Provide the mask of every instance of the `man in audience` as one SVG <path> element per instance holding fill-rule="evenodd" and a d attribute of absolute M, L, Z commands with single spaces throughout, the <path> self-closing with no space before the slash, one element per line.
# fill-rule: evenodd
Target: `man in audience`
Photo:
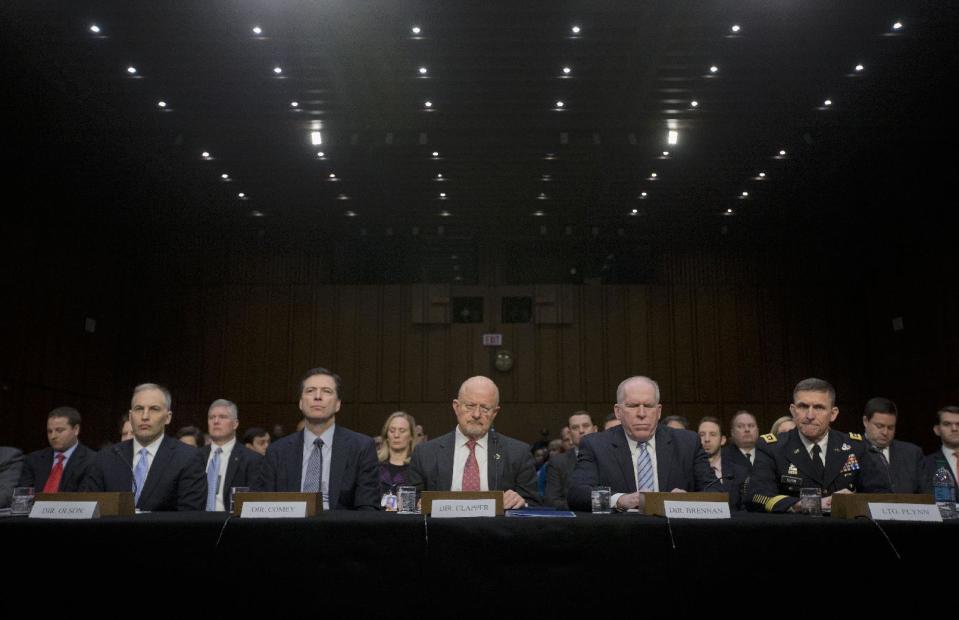
<path fill-rule="evenodd" d="M 244 433 L 243 440 L 245 447 L 265 457 L 267 449 L 270 444 L 270 435 L 266 430 L 260 427 L 252 427 Z"/>
<path fill-rule="evenodd" d="M 747 484 L 744 503 L 749 510 L 772 512 L 799 511 L 799 489 L 819 487 L 822 493 L 822 508 L 825 513 L 831 509 L 832 495 L 837 493 L 866 492 L 890 492 L 889 480 L 878 456 L 870 452 L 861 435 L 854 433 L 847 434 L 830 429 L 840 410 L 835 406 L 835 389 L 826 381 L 814 377 L 799 382 L 794 389 L 790 411 L 797 428 L 778 436 L 770 434 L 761 436 L 757 444 L 756 461 Z"/>
<path fill-rule="evenodd" d="M 722 433 L 719 419 L 711 416 L 706 416 L 701 419 L 698 428 L 698 432 L 703 449 L 708 458 L 710 467 L 723 487 L 723 491 L 728 493 L 731 510 L 739 510 L 741 506 L 741 487 L 748 475 L 748 471 L 745 466 L 734 463 L 722 448 L 726 445 L 726 437 Z"/>
<path fill-rule="evenodd" d="M 926 456 L 924 460 L 924 469 L 923 482 L 927 485 L 926 488 L 931 491 L 934 473 L 942 466 L 951 474 L 959 498 L 959 470 L 957 470 L 957 458 L 959 458 L 959 406 L 950 406 L 942 407 L 937 413 L 937 422 L 933 429 L 934 433 L 941 439 L 940 449 Z"/>
<path fill-rule="evenodd" d="M 571 435 L 571 430 L 569 426 L 562 427 L 560 432 L 561 444 L 561 452 L 565 452 L 572 449 L 573 445 Z"/>
<path fill-rule="evenodd" d="M 544 497 L 544 504 L 563 510 L 568 510 L 567 493 L 570 475 L 575 468 L 580 443 L 583 437 L 598 430 L 587 411 L 576 411 L 569 417 L 570 440 L 573 447 L 568 451 L 552 457 L 549 462 L 547 473 L 547 479 Z"/>
<path fill-rule="evenodd" d="M 18 486 L 33 487 L 37 493 L 77 492 L 88 468 L 94 460 L 96 453 L 78 441 L 81 419 L 80 413 L 74 408 L 65 406 L 53 409 L 47 416 L 47 436 L 49 447 L 28 454 L 25 458 Z"/>
<path fill-rule="evenodd" d="M 568 492 L 568 503 L 573 510 L 587 511 L 591 506 L 590 489 L 600 485 L 612 488 L 611 505 L 616 510 L 645 510 L 645 492 L 721 491 L 721 485 L 710 469 L 708 460 L 697 435 L 691 431 L 674 429 L 659 423 L 662 409 L 658 384 L 649 377 L 635 376 L 624 380 L 617 388 L 614 410 L 622 425 L 603 433 L 593 433 L 581 439 L 579 455 Z"/>
<path fill-rule="evenodd" d="M 380 503 L 378 463 L 372 439 L 336 424 L 336 415 L 340 412 L 342 401 L 342 381 L 338 375 L 324 368 L 319 367 L 308 370 L 300 382 L 299 406 L 304 422 L 304 429 L 271 443 L 261 466 L 255 490 L 270 491 L 321 492 L 324 511 L 351 509 L 378 510 Z"/>
<path fill-rule="evenodd" d="M 688 420 L 685 416 L 671 415 L 663 419 L 664 424 L 671 428 L 679 430 L 684 430 L 688 429 Z"/>
<path fill-rule="evenodd" d="M 202 447 L 204 444 L 202 431 L 197 426 L 189 425 L 179 429 L 175 436 L 180 442 L 195 448 Z"/>
<path fill-rule="evenodd" d="M 726 444 L 722 449 L 724 458 L 750 471 L 755 461 L 755 445 L 758 438 L 758 426 L 755 417 L 749 412 L 745 410 L 740 410 L 733 417 L 731 423 L 731 442 Z"/>
<path fill-rule="evenodd" d="M 864 407 L 863 424 L 870 451 L 878 455 L 888 474 L 891 490 L 896 493 L 923 493 L 923 452 L 917 445 L 895 439 L 898 415 L 895 403 L 887 398 L 877 397 L 869 400 Z"/>
<path fill-rule="evenodd" d="M 211 445 L 202 447 L 200 451 L 207 470 L 207 496 L 206 511 L 224 511 L 230 509 L 231 491 L 233 487 L 253 488 L 263 456 L 236 442 L 236 431 L 239 425 L 237 405 L 227 399 L 217 399 L 208 408 L 208 433 L 212 441 Z"/>
<path fill-rule="evenodd" d="M 121 442 L 129 440 L 133 438 L 133 429 L 130 420 L 128 412 L 121 416 L 121 420 L 120 431 L 121 436 L 120 440 Z"/>
<path fill-rule="evenodd" d="M 421 490 L 436 491 L 481 491 L 504 490 L 504 509 L 515 509 L 539 503 L 536 474 L 531 453 L 527 444 L 497 433 L 492 425 L 499 411 L 499 391 L 494 382 L 487 377 L 477 376 L 465 380 L 451 406 L 458 422 L 456 427 L 452 432 L 417 446 L 412 457 L 409 473 L 410 483 Z"/>
<path fill-rule="evenodd" d="M 153 383 L 146 383 L 134 387 L 130 413 L 134 435 L 133 439 L 115 445 L 98 453 L 81 486 L 81 491 L 133 491 L 135 506 L 142 511 L 200 511 L 204 508 L 207 491 L 203 463 L 197 450 L 165 435 L 165 430 L 172 420 L 172 396 L 167 388 Z"/>
<path fill-rule="evenodd" d="M 610 429 L 615 427 L 620 426 L 621 423 L 614 412 L 607 415 L 607 416 L 604 422 L 604 426 L 603 430 L 606 431 Z"/>

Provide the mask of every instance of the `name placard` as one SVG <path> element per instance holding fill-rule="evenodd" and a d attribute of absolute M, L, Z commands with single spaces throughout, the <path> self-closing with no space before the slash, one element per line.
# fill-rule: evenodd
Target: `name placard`
<path fill-rule="evenodd" d="M 665 516 L 671 519 L 727 519 L 731 518 L 729 504 L 725 502 L 689 502 L 668 500 L 664 502 Z"/>
<path fill-rule="evenodd" d="M 245 501 L 242 506 L 241 518 L 305 518 L 307 515 L 307 502 L 303 501 L 299 502 L 277 502 Z"/>
<path fill-rule="evenodd" d="M 51 519 L 67 519 L 78 520 L 100 518 L 100 513 L 97 501 L 35 501 L 28 518 Z"/>
<path fill-rule="evenodd" d="M 878 502 L 870 502 L 868 505 L 871 517 L 875 520 L 902 521 L 942 522 L 942 518 L 937 506 L 933 504 L 882 503 Z"/>
<path fill-rule="evenodd" d="M 437 499 L 432 502 L 432 506 L 431 517 L 437 518 L 492 517 L 496 516 L 496 501 L 492 499 L 456 500 L 441 499 Z"/>

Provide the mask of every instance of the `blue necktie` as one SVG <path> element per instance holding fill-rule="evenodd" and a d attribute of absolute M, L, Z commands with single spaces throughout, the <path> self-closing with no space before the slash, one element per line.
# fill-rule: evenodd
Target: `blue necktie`
<path fill-rule="evenodd" d="M 213 458 L 208 467 L 207 475 L 208 493 L 206 511 L 216 511 L 216 501 L 220 464 L 220 455 L 222 452 L 222 447 L 216 447 Z"/>
<path fill-rule="evenodd" d="M 321 438 L 314 439 L 314 447 L 310 454 L 307 466 L 306 475 L 303 486 L 303 492 L 320 492 L 323 468 L 322 451 L 322 446 L 325 444 Z"/>
<path fill-rule="evenodd" d="M 147 475 L 149 454 L 146 448 L 142 448 L 139 452 L 140 458 L 134 472 L 134 486 L 133 490 L 135 494 L 135 505 L 138 505 L 139 501 Z"/>
<path fill-rule="evenodd" d="M 653 478 L 653 468 L 651 459 L 649 455 L 646 442 L 638 443 L 639 453 L 637 460 L 638 470 L 638 482 L 637 491 L 654 491 Z"/>

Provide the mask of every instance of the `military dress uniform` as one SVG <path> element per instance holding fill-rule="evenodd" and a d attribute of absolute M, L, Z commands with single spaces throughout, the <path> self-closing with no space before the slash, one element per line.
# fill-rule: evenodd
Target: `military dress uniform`
<path fill-rule="evenodd" d="M 851 491 L 872 493 L 891 492 L 888 477 L 878 456 L 868 450 L 868 445 L 860 434 L 829 430 L 824 466 L 816 466 L 801 439 L 799 428 L 777 435 L 762 435 L 756 445 L 756 461 L 747 483 L 744 503 L 748 510 L 766 512 L 786 512 L 799 500 L 800 488 L 821 488 L 823 498 L 843 489 Z"/>

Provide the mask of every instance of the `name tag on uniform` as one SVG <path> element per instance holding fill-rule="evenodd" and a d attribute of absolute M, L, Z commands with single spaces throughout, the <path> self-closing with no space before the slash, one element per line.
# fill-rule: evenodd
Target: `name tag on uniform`
<path fill-rule="evenodd" d="M 496 501 L 492 499 L 460 500 L 437 499 L 432 501 L 431 517 L 436 518 L 492 517 L 496 516 Z"/>
<path fill-rule="evenodd" d="M 305 518 L 307 515 L 307 502 L 277 502 L 245 501 L 242 506 L 241 518 Z"/>
<path fill-rule="evenodd" d="M 85 501 L 81 502 L 67 501 L 36 501 L 29 515 L 29 518 L 51 519 L 65 519 L 78 520 L 100 518 L 100 513 L 97 501 Z"/>
<path fill-rule="evenodd" d="M 671 519 L 727 519 L 731 518 L 729 504 L 725 502 L 688 502 L 668 500 L 664 502 L 665 516 Z"/>
<path fill-rule="evenodd" d="M 868 505 L 873 520 L 905 521 L 942 522 L 942 517 L 936 505 L 932 504 L 883 503 L 871 502 Z"/>

